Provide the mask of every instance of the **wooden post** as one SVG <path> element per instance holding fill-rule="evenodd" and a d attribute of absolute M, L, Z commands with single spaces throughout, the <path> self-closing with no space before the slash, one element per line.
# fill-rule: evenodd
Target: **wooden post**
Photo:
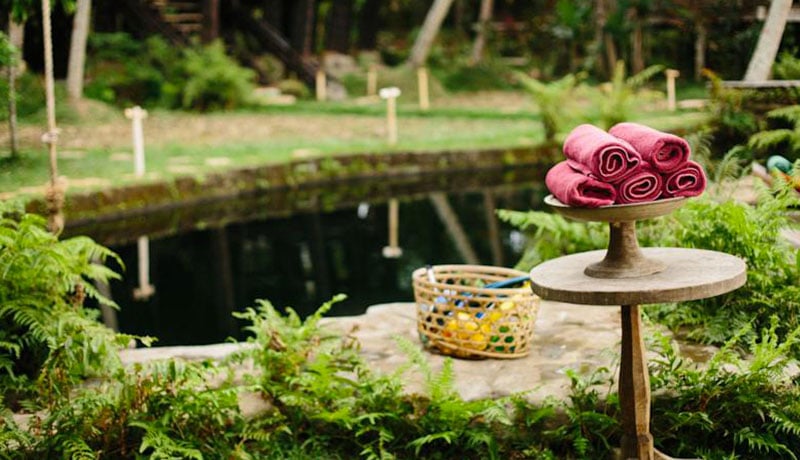
<path fill-rule="evenodd" d="M 377 70 L 375 65 L 370 65 L 367 74 L 367 96 L 375 96 L 377 93 Z"/>
<path fill-rule="evenodd" d="M 132 120 L 132 133 L 134 156 L 134 172 L 137 177 L 142 177 L 146 172 L 145 160 L 143 130 L 142 120 L 148 117 L 147 111 L 138 106 L 135 107 L 126 109 L 124 113 L 127 118 Z"/>
<path fill-rule="evenodd" d="M 402 248 L 399 247 L 399 204 L 397 199 L 389 199 L 388 216 L 388 227 L 389 231 L 388 246 L 384 247 L 382 253 L 385 258 L 399 258 L 402 254 Z"/>
<path fill-rule="evenodd" d="M 426 67 L 417 67 L 418 86 L 419 98 L 420 110 L 427 111 L 430 107 L 429 94 L 428 75 Z"/>
<path fill-rule="evenodd" d="M 155 292 L 155 287 L 149 283 L 149 238 L 146 236 L 140 236 L 137 241 L 138 263 L 138 274 L 139 286 L 133 290 L 134 299 L 139 300 L 146 300 L 152 296 Z"/>
<path fill-rule="evenodd" d="M 324 101 L 327 99 L 326 84 L 326 76 L 323 70 L 321 69 L 316 71 L 316 97 L 317 101 Z"/>
<path fill-rule="evenodd" d="M 649 431 L 650 425 L 650 384 L 644 345 L 639 305 L 621 305 L 622 333 L 619 384 L 619 392 L 621 412 L 622 436 L 622 459 L 652 460 L 654 456 L 653 438 Z"/>
<path fill-rule="evenodd" d="M 387 88 L 382 88 L 379 93 L 380 97 L 387 101 L 387 140 L 390 145 L 396 145 L 398 138 L 397 127 L 396 104 L 396 100 L 401 93 L 400 89 L 396 87 L 389 87 Z"/>
<path fill-rule="evenodd" d="M 668 69 L 665 71 L 667 82 L 667 95 L 668 111 L 676 111 L 676 91 L 675 82 L 676 78 L 680 76 L 680 72 L 674 69 Z"/>

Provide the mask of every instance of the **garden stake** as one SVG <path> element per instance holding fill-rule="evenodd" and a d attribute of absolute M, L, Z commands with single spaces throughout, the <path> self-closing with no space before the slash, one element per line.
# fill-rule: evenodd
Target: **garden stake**
<path fill-rule="evenodd" d="M 133 297 L 137 300 L 146 300 L 152 296 L 155 292 L 155 287 L 149 283 L 149 238 L 146 236 L 140 236 L 137 241 L 138 261 L 138 269 L 139 287 L 133 289 Z"/>
<path fill-rule="evenodd" d="M 136 177 L 142 177 L 145 173 L 145 162 L 144 145 L 142 119 L 147 118 L 148 114 L 146 110 L 142 109 L 139 105 L 132 108 L 125 109 L 124 113 L 125 117 L 132 120 L 132 134 L 134 154 L 134 169 Z"/>
<path fill-rule="evenodd" d="M 316 97 L 317 101 L 324 101 L 327 99 L 326 86 L 326 76 L 323 70 L 319 69 L 316 74 Z"/>
<path fill-rule="evenodd" d="M 675 82 L 676 78 L 680 76 L 680 72 L 674 69 L 667 69 L 665 72 L 667 80 L 667 93 L 668 111 L 676 111 L 676 99 Z"/>
<path fill-rule="evenodd" d="M 399 237 L 398 233 L 399 217 L 399 207 L 398 200 L 393 198 L 389 202 L 388 215 L 389 237 L 389 245 L 383 248 L 382 254 L 386 258 L 399 258 L 402 254 L 402 248 L 399 247 Z"/>
<path fill-rule="evenodd" d="M 375 96 L 377 93 L 377 71 L 375 65 L 370 65 L 367 74 L 367 96 Z"/>
<path fill-rule="evenodd" d="M 398 136 L 397 131 L 396 100 L 401 93 L 400 89 L 396 87 L 389 87 L 387 88 L 382 88 L 379 93 L 379 96 L 383 99 L 387 100 L 387 129 L 388 143 L 391 145 L 396 145 Z"/>
<path fill-rule="evenodd" d="M 426 67 L 418 67 L 417 70 L 418 84 L 419 98 L 420 110 L 427 111 L 430 107 L 429 92 L 428 75 Z"/>
<path fill-rule="evenodd" d="M 138 106 L 124 110 L 125 117 L 132 120 L 132 135 L 134 154 L 134 166 L 135 174 L 138 178 L 144 176 L 146 170 L 145 163 L 144 142 L 142 120 L 148 117 L 147 111 Z M 133 297 L 137 300 L 145 300 L 151 297 L 155 292 L 155 287 L 149 283 L 149 238 L 146 236 L 140 236 L 137 241 L 139 286 L 133 289 Z"/>

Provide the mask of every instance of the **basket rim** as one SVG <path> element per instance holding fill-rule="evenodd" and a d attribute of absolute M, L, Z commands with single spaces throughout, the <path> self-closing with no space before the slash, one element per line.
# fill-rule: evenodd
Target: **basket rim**
<path fill-rule="evenodd" d="M 529 293 L 534 297 L 536 296 L 529 287 L 489 288 L 464 285 L 456 285 L 440 282 L 438 281 L 438 277 L 442 276 L 463 274 L 476 275 L 492 275 L 510 278 L 527 275 L 528 273 L 516 269 L 496 266 L 468 264 L 446 264 L 442 265 L 431 265 L 437 278 L 436 282 L 430 281 L 427 277 L 427 266 L 415 269 L 412 275 L 413 284 L 422 287 L 437 289 L 442 291 L 451 290 L 456 286 L 459 292 L 472 293 L 522 294 Z"/>

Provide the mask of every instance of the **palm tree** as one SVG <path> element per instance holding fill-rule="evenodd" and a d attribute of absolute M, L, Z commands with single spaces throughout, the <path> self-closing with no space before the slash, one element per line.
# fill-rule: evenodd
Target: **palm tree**
<path fill-rule="evenodd" d="M 433 42 L 454 0 L 434 0 L 426 16 L 425 20 L 412 48 L 408 61 L 413 67 L 419 67 L 425 64 Z"/>
<path fill-rule="evenodd" d="M 69 57 L 67 79 L 67 92 L 72 100 L 78 100 L 82 98 L 83 92 L 83 81 L 86 53 L 86 44 L 88 35 L 91 9 L 91 0 L 77 0 L 72 32 Z"/>
<path fill-rule="evenodd" d="M 766 20 L 762 29 L 754 52 L 748 65 L 744 78 L 745 81 L 762 81 L 767 80 L 779 48 L 781 40 L 792 4 L 792 0 L 772 0 Z"/>

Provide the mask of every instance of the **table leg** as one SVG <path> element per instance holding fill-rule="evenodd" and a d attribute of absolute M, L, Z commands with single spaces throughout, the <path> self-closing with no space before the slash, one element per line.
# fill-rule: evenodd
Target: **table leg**
<path fill-rule="evenodd" d="M 622 305 L 621 310 L 622 330 L 621 357 L 619 381 L 619 392 L 621 411 L 621 420 L 623 433 L 621 443 L 622 459 L 652 460 L 654 456 L 653 439 L 650 433 L 650 388 L 643 336 L 639 305 Z"/>

